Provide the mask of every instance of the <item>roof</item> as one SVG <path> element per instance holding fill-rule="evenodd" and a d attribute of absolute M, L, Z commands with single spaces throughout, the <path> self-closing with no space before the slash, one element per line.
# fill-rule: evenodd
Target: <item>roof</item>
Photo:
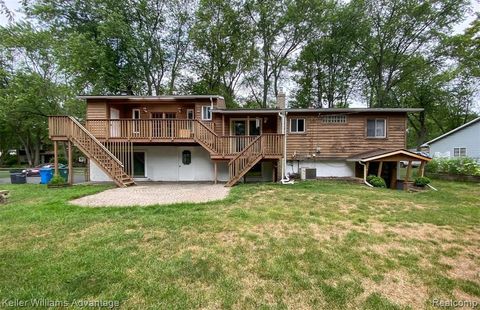
<path fill-rule="evenodd" d="M 430 157 L 426 156 L 421 153 L 413 152 L 403 149 L 391 150 L 377 149 L 353 155 L 346 160 L 349 161 L 360 161 L 365 162 L 377 160 L 393 156 L 399 156 L 397 155 L 405 156 L 407 161 L 409 159 L 429 161 L 432 159 Z"/>
<path fill-rule="evenodd" d="M 173 95 L 151 96 L 144 96 L 122 95 L 80 95 L 76 97 L 79 99 L 107 99 L 120 100 L 124 99 L 137 100 L 171 100 L 192 99 L 225 99 L 221 96 L 215 95 Z"/>
<path fill-rule="evenodd" d="M 427 146 L 450 135 L 467 127 L 479 121 L 480 121 L 480 117 L 477 118 L 450 131 L 440 136 L 422 144 L 421 146 Z"/>
<path fill-rule="evenodd" d="M 397 113 L 420 112 L 424 109 L 410 108 L 326 108 L 316 109 L 310 108 L 302 109 L 292 108 L 288 108 L 284 110 L 288 113 L 341 113 L 386 113 L 384 112 L 393 113 Z M 227 114 L 255 113 L 278 113 L 283 110 L 277 108 L 259 109 L 249 109 L 237 108 L 235 109 L 217 109 L 213 110 L 214 113 Z"/>

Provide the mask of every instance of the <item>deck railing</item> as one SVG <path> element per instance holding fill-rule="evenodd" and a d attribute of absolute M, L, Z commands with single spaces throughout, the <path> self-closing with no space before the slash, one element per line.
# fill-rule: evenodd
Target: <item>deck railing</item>
<path fill-rule="evenodd" d="M 126 119 L 117 119 L 113 120 L 101 119 L 90 119 L 85 122 L 85 128 L 96 138 L 101 140 L 114 141 L 122 140 L 154 142 L 159 141 L 195 141 L 199 143 L 209 150 L 213 155 L 224 156 L 232 156 L 237 154 L 243 150 L 255 140 L 259 136 L 221 136 L 217 135 L 210 125 L 198 120 L 176 119 L 144 119 L 140 120 Z M 281 156 L 283 139 L 281 134 L 262 134 L 262 147 L 265 155 L 270 155 Z M 57 117 L 53 116 L 49 118 L 49 129 L 50 137 L 59 138 L 66 136 L 69 130 L 68 126 L 69 122 L 65 117 Z"/>

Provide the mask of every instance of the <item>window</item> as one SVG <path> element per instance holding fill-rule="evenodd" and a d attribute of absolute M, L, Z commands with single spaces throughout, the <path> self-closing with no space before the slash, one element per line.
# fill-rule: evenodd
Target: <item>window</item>
<path fill-rule="evenodd" d="M 212 118 L 211 106 L 202 106 L 202 120 L 211 120 Z"/>
<path fill-rule="evenodd" d="M 323 123 L 331 123 L 335 124 L 340 123 L 345 123 L 347 122 L 347 118 L 346 115 L 326 115 L 322 117 Z"/>
<path fill-rule="evenodd" d="M 182 153 L 182 163 L 185 165 L 190 165 L 191 163 L 191 151 L 187 150 L 184 150 Z"/>
<path fill-rule="evenodd" d="M 386 120 L 384 119 L 368 119 L 367 122 L 367 137 L 372 138 L 385 138 L 386 136 Z"/>
<path fill-rule="evenodd" d="M 290 119 L 290 132 L 293 133 L 301 133 L 305 132 L 305 119 L 301 119 L 293 118 L 295 119 Z"/>
<path fill-rule="evenodd" d="M 189 120 L 193 120 L 195 118 L 194 115 L 194 110 L 192 109 L 187 109 L 187 119 Z"/>
<path fill-rule="evenodd" d="M 140 126 L 139 121 L 135 121 L 140 119 L 140 110 L 138 109 L 133 109 L 132 112 L 133 125 L 133 133 L 137 133 L 136 134 L 140 133 Z"/>
<path fill-rule="evenodd" d="M 457 147 L 459 148 L 454 148 L 454 157 L 465 157 L 467 155 L 466 152 L 466 148 L 464 147 Z"/>

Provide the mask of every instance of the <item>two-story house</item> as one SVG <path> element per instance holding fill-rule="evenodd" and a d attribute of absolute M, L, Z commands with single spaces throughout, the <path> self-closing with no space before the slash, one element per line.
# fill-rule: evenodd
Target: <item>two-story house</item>
<path fill-rule="evenodd" d="M 83 124 L 69 116 L 53 116 L 49 118 L 50 136 L 56 146 L 59 141 L 65 141 L 78 147 L 90 160 L 90 177 L 92 181 L 103 181 L 112 180 L 120 186 L 127 186 L 143 180 L 158 181 L 223 181 L 228 186 L 234 185 L 249 173 L 258 180 L 275 181 L 308 167 L 310 175 L 314 170 L 314 177 L 365 177 L 369 172 L 385 176 L 393 186 L 396 180 L 398 160 L 426 160 L 405 150 L 407 113 L 417 113 L 420 109 L 370 109 L 366 108 L 324 109 L 285 109 L 285 95 L 278 96 L 276 109 L 226 109 L 223 97 L 206 95 L 186 96 L 79 96 L 87 102 L 86 120 Z"/>

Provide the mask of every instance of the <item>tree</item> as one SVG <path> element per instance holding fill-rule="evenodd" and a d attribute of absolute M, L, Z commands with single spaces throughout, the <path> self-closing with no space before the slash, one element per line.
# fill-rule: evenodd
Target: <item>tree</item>
<path fill-rule="evenodd" d="M 462 0 L 432 0 L 428 1 L 416 0 L 355 0 L 351 3 L 364 15 L 362 21 L 358 26 L 358 45 L 361 51 L 361 65 L 365 80 L 364 90 L 369 106 L 382 107 L 396 104 L 391 97 L 393 87 L 412 74 L 415 69 L 409 62 L 420 53 L 426 55 L 437 46 L 440 37 L 447 34 L 455 23 L 459 21 L 469 2 Z"/>
<path fill-rule="evenodd" d="M 357 25 L 357 17 L 348 5 L 335 5 L 328 9 L 326 16 L 317 18 L 315 25 L 316 31 L 311 34 L 307 43 L 303 48 L 293 68 L 300 74 L 297 79 L 298 89 L 296 95 L 296 105 L 302 107 L 314 106 L 318 108 L 325 107 L 348 107 L 348 99 L 354 88 L 356 79 L 353 74 L 357 71 L 358 53 L 355 46 L 355 29 Z"/>
<path fill-rule="evenodd" d="M 191 32 L 191 36 L 196 53 L 193 65 L 201 80 L 191 85 L 195 93 L 205 94 L 218 93 L 224 96 L 228 105 L 232 105 L 234 100 L 236 91 L 241 83 L 245 73 L 251 70 L 254 63 L 255 51 L 253 43 L 253 33 L 244 10 L 237 0 L 202 0 L 198 9 L 195 23 Z"/>
<path fill-rule="evenodd" d="M 272 96 L 276 97 L 279 91 L 279 84 L 283 75 L 284 71 L 288 66 L 290 62 L 290 58 L 294 53 L 306 39 L 312 26 L 311 21 L 318 16 L 317 10 L 322 8 L 321 1 L 267 0 L 247 0 L 245 5 L 251 22 L 254 26 L 257 49 L 259 54 L 258 69 L 253 72 L 248 81 L 252 95 L 261 107 L 267 107 L 269 98 Z M 255 86 L 260 83 L 260 90 Z"/>
<path fill-rule="evenodd" d="M 61 78 L 58 74 L 56 63 L 52 48 L 53 44 L 53 39 L 49 31 L 37 31 L 29 24 L 20 24 L 0 29 L 1 40 L 0 45 L 5 53 L 9 55 L 8 59 L 15 63 L 6 73 L 5 78 L 6 82 L 4 87 L 0 89 L 0 117 L 2 121 L 1 131 L 8 137 L 8 141 L 1 139 L 0 143 L 4 146 L 22 145 L 30 165 L 35 165 L 39 163 L 41 146 L 48 138 L 47 131 L 48 127 L 47 116 L 61 113 L 62 107 L 65 97 L 70 97 L 66 86 L 61 83 Z"/>

